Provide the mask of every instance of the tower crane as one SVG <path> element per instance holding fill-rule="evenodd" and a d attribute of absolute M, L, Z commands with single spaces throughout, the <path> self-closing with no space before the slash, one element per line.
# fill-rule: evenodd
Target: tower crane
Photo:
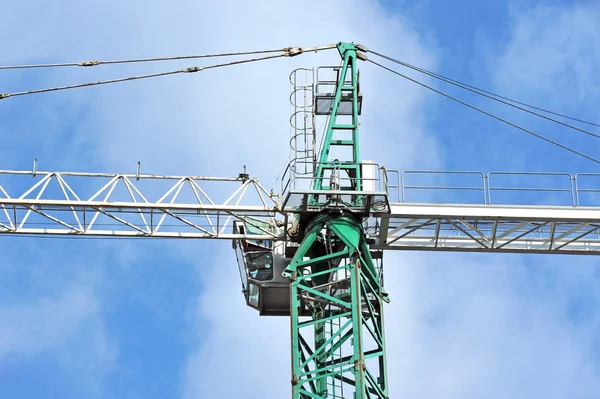
<path fill-rule="evenodd" d="M 173 238 L 230 240 L 235 253 L 246 304 L 262 316 L 289 317 L 291 329 L 291 389 L 293 398 L 389 398 L 383 307 L 389 300 L 383 281 L 383 252 L 389 250 L 457 251 L 507 253 L 600 254 L 600 209 L 583 198 L 594 191 L 594 174 L 556 174 L 564 187 L 534 187 L 530 190 L 553 191 L 565 196 L 568 202 L 554 206 L 497 204 L 491 200 L 499 191 L 513 189 L 495 185 L 502 173 L 462 172 L 478 180 L 475 186 L 453 188 L 473 190 L 482 196 L 477 204 L 414 202 L 407 197 L 407 191 L 450 188 L 408 184 L 408 179 L 426 172 L 389 170 L 372 161 L 361 160 L 359 149 L 359 117 L 363 111 L 358 63 L 368 60 L 369 49 L 361 45 L 341 42 L 336 45 L 307 49 L 285 48 L 284 56 L 336 48 L 341 58 L 341 66 L 296 70 L 290 75 L 293 131 L 291 139 L 293 154 L 282 179 L 281 192 L 268 191 L 245 171 L 232 178 L 143 174 L 140 169 L 131 174 L 53 172 L 37 170 L 37 161 L 31 171 L 0 170 L 0 234 L 31 236 Z M 316 147 L 316 118 L 326 121 L 320 149 Z M 226 198 L 218 199 L 207 187 L 230 190 Z M 24 190 L 15 190 L 25 178 L 35 181 Z M 188 69 L 177 72 L 197 72 L 206 68 Z M 524 174 L 536 180 L 540 174 Z M 6 98 L 24 93 L 2 94 Z"/>

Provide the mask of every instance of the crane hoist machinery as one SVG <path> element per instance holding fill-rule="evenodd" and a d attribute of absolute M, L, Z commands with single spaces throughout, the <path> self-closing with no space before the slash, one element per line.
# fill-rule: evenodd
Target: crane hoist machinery
<path fill-rule="evenodd" d="M 426 172 L 389 170 L 369 160 L 361 160 L 359 149 L 359 116 L 362 112 L 362 96 L 357 63 L 368 60 L 367 52 L 392 60 L 360 45 L 345 42 L 311 49 L 338 49 L 341 65 L 295 69 L 291 74 L 291 160 L 283 174 L 280 193 L 269 192 L 245 172 L 236 177 L 168 176 L 141 173 L 127 174 L 52 172 L 38 171 L 36 161 L 32 171 L 0 170 L 0 234 L 29 235 L 214 239 L 231 240 L 237 262 L 245 303 L 263 316 L 282 316 L 290 318 L 292 370 L 291 383 L 293 399 L 389 398 L 383 306 L 389 299 L 383 284 L 383 251 L 406 250 L 575 254 L 600 254 L 599 174 L 522 173 L 536 182 L 533 192 L 551 193 L 562 200 L 554 205 L 502 204 L 497 195 L 519 189 L 500 185 L 502 178 L 515 173 L 460 172 L 475 182 L 458 188 L 481 196 L 477 203 L 411 201 L 406 195 L 411 189 L 450 188 L 408 184 L 410 178 Z M 213 184 L 222 192 L 233 185 L 232 194 L 220 202 L 207 187 Z M 31 183 L 13 184 L 16 180 L 33 177 L 34 184 L 23 191 L 16 190 Z M 297 56 L 308 49 L 286 48 L 283 56 Z M 549 176 L 559 184 L 548 188 L 538 186 Z M 54 90 L 52 89 L 0 95 L 1 98 Z M 198 72 L 209 67 L 196 67 L 174 72 Z M 244 201 L 250 191 L 255 193 L 254 203 Z M 326 126 L 318 138 L 316 125 Z"/>

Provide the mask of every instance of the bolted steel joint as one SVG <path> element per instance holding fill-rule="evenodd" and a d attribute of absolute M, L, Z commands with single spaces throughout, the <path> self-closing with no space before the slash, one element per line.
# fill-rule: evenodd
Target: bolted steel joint
<path fill-rule="evenodd" d="M 289 271 L 284 271 L 282 274 L 283 277 L 287 278 L 292 282 L 296 281 L 298 275 L 295 271 L 290 273 Z"/>
<path fill-rule="evenodd" d="M 387 292 L 383 292 L 381 295 L 384 302 L 386 303 L 390 303 L 391 301 L 391 300 L 388 293 Z"/>
<path fill-rule="evenodd" d="M 319 320 L 323 318 L 324 316 L 324 312 L 323 308 L 319 307 L 318 307 L 313 310 L 313 320 Z"/>
<path fill-rule="evenodd" d="M 81 66 L 82 66 L 86 67 L 99 65 L 100 63 L 99 61 L 93 60 L 89 60 L 87 61 L 81 62 L 76 65 Z"/>
<path fill-rule="evenodd" d="M 196 66 L 194 67 L 190 67 L 183 70 L 184 71 L 182 72 L 191 73 L 200 71 L 205 68 L 197 66 Z"/>
<path fill-rule="evenodd" d="M 363 360 L 356 360 L 354 363 L 355 370 L 357 371 L 362 370 L 363 372 L 366 368 Z"/>
<path fill-rule="evenodd" d="M 299 47 L 287 47 L 289 48 L 285 48 L 284 51 L 286 56 L 293 57 L 303 53 L 303 49 Z"/>
<path fill-rule="evenodd" d="M 366 46 L 359 44 L 355 44 L 356 50 L 359 51 L 364 52 L 368 52 L 368 48 Z"/>

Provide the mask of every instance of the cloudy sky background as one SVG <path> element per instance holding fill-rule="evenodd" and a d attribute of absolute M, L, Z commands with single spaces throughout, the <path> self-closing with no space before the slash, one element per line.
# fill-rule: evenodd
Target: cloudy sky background
<path fill-rule="evenodd" d="M 259 317 L 244 305 L 230 243 L 161 241 L 32 239 L 0 237 L 0 398 L 56 397 L 127 398 L 168 397 L 203 398 L 281 398 L 289 393 L 289 320 Z M 582 118 L 595 120 L 599 90 L 596 72 L 600 63 L 600 3 L 591 1 L 513 2 L 461 0 L 448 5 L 436 1 L 406 2 L 355 0 L 340 2 L 268 2 L 120 1 L 88 2 L 61 0 L 53 3 L 0 0 L 0 14 L 5 16 L 0 37 L 0 64 L 101 60 L 320 45 L 355 40 L 378 51 L 466 82 Z M 400 253 L 386 254 L 386 283 L 393 302 L 385 308 L 391 397 L 448 398 L 593 398 L 600 394 L 598 323 L 599 278 L 595 258 L 540 256 Z M 9 99 L 0 102 L 0 169 L 29 169 L 35 156 L 44 170 L 134 172 L 137 160 L 148 173 L 236 176 L 243 164 L 270 189 L 288 158 L 289 72 L 296 67 L 338 63 L 334 52 L 150 80 Z M 495 122 L 367 64 L 360 65 L 364 101 L 361 135 L 363 156 L 395 169 L 499 170 L 597 172 L 597 165 Z M 177 69 L 201 63 L 188 62 L 71 69 L 1 71 L 0 93 Z M 600 156 L 596 141 L 443 86 L 435 85 L 594 156 Z"/>

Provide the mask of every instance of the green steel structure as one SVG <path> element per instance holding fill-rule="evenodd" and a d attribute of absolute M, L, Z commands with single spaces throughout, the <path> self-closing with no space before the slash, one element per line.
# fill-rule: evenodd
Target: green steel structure
<path fill-rule="evenodd" d="M 293 398 L 388 398 L 388 386 L 386 370 L 383 304 L 388 299 L 383 289 L 381 269 L 372 257 L 362 225 L 363 220 L 368 214 L 358 211 L 368 195 L 363 190 L 358 140 L 359 90 L 357 60 L 365 58 L 359 45 L 339 43 L 337 47 L 343 60 L 338 76 L 334 97 L 330 107 L 329 120 L 314 175 L 310 197 L 311 212 L 299 213 L 300 227 L 299 246 L 282 275 L 291 281 L 290 295 L 292 378 Z M 335 146 L 345 147 L 347 159 L 330 159 L 331 149 Z M 324 195 L 320 192 L 333 192 L 338 194 Z"/>
<path fill-rule="evenodd" d="M 337 46 L 343 61 L 335 92 L 335 96 L 328 112 L 330 116 L 324 137 L 318 163 L 315 171 L 314 190 L 321 190 L 325 189 L 324 180 L 326 171 L 347 172 L 351 180 L 353 190 L 361 191 L 361 180 L 358 135 L 359 95 L 358 72 L 356 64 L 358 57 L 365 58 L 358 50 L 354 44 L 340 43 Z M 351 151 L 350 159 L 342 162 L 336 160 L 333 162 L 329 159 L 332 146 L 349 147 Z M 350 116 L 351 121 L 339 121 L 345 116 Z M 344 137 L 338 139 L 338 135 Z"/>

